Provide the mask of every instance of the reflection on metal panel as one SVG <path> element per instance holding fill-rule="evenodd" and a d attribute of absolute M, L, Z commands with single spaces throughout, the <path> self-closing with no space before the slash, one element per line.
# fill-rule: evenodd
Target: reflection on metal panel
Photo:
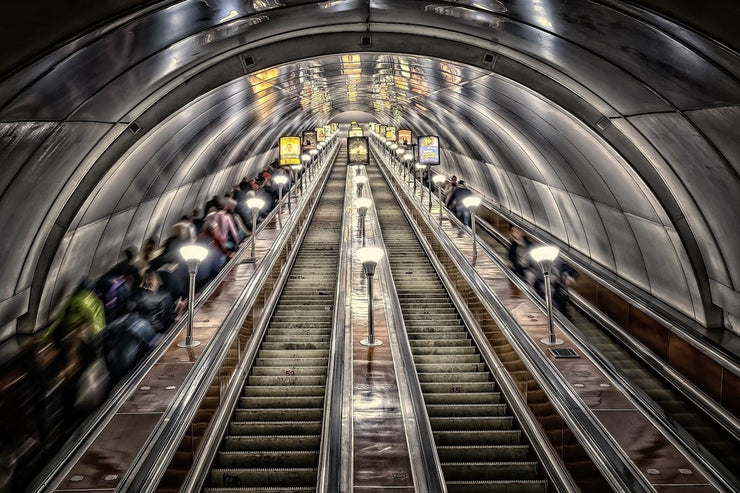
<path fill-rule="evenodd" d="M 731 286 L 740 287 L 740 251 L 737 247 L 740 242 L 740 228 L 738 222 L 728 223 L 729 218 L 737 218 L 737 212 L 740 208 L 740 183 L 736 174 L 732 173 L 716 150 L 679 114 L 660 114 L 629 118 L 670 164 L 670 169 L 659 170 L 671 186 L 692 229 L 701 232 L 706 224 L 722 250 L 717 257 L 709 256 L 705 260 L 708 264 L 710 276 Z"/>
<path fill-rule="evenodd" d="M 615 270 L 617 274 L 645 291 L 650 292 L 650 285 L 645 266 L 643 254 L 631 228 L 624 214 L 611 208 L 596 204 L 598 210 L 606 230 L 610 247 L 615 259 Z"/>
<path fill-rule="evenodd" d="M 633 231 L 643 257 L 652 293 L 662 293 L 662 298 L 667 302 L 692 318 L 696 316 L 686 278 L 693 273 L 683 271 L 682 266 L 662 225 L 632 216 L 626 216 Z"/>

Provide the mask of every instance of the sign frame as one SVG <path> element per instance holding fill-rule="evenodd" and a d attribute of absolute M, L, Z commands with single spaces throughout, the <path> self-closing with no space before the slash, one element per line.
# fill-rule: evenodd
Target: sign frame
<path fill-rule="evenodd" d="M 364 165 L 369 166 L 369 144 L 368 137 L 362 136 L 355 136 L 351 137 L 347 137 L 347 158 L 348 166 L 355 165 Z M 364 146 L 364 152 L 358 152 L 357 146 L 362 147 Z M 355 152 L 353 152 L 353 147 L 355 147 Z"/>
<path fill-rule="evenodd" d="M 286 136 L 280 137 L 279 144 L 279 165 L 282 166 L 301 165 L 301 137 L 295 136 Z"/>
<path fill-rule="evenodd" d="M 439 137 L 435 135 L 424 135 L 417 138 L 418 161 L 420 164 L 431 165 L 435 166 L 440 164 L 440 158 Z"/>

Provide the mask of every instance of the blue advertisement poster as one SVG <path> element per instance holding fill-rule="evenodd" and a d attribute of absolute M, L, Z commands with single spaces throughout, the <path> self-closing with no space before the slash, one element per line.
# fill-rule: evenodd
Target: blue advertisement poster
<path fill-rule="evenodd" d="M 439 138 L 436 136 L 422 136 L 418 138 L 418 149 L 419 163 L 422 164 L 439 165 L 440 163 Z"/>

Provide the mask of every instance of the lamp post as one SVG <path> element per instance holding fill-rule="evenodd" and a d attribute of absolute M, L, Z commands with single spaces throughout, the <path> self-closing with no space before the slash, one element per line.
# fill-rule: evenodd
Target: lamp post
<path fill-rule="evenodd" d="M 246 261 L 250 262 L 256 262 L 256 251 L 257 223 L 257 217 L 261 208 L 264 206 L 264 200 L 257 198 L 251 198 L 246 201 L 247 207 L 251 210 L 252 216 L 252 235 L 251 254 L 251 258 Z"/>
<path fill-rule="evenodd" d="M 558 345 L 563 343 L 564 341 L 555 337 L 553 325 L 552 304 L 551 294 L 550 275 L 553 262 L 559 254 L 559 249 L 554 246 L 542 246 L 531 249 L 530 255 L 539 265 L 544 277 L 545 289 L 545 297 L 547 310 L 548 326 L 548 337 L 540 341 L 547 345 Z"/>
<path fill-rule="evenodd" d="M 312 170 L 316 165 L 316 157 L 319 153 L 319 149 L 312 149 L 308 151 L 309 157 L 308 161 L 304 160 L 304 165 L 308 172 L 309 179 L 313 180 L 312 179 Z"/>
<path fill-rule="evenodd" d="M 296 178 L 296 182 L 300 181 L 300 191 L 302 195 L 303 193 L 303 179 L 302 175 L 299 175 L 299 174 L 303 168 L 303 166 L 299 164 L 297 165 L 292 165 L 291 167 L 295 174 Z M 307 156 L 305 153 L 303 156 Z M 308 156 L 308 157 L 310 161 L 310 156 Z"/>
<path fill-rule="evenodd" d="M 413 191 L 414 197 L 416 193 L 417 184 L 416 175 L 422 171 L 425 167 L 425 165 L 418 163 L 414 164 L 415 169 L 414 176 L 414 180 L 413 184 L 414 184 Z M 420 186 L 420 200 L 423 204 L 423 187 Z M 423 176 L 419 175 L 419 179 L 421 182 L 422 177 Z"/>
<path fill-rule="evenodd" d="M 395 153 L 396 149 L 398 149 L 398 144 L 394 142 L 393 142 L 390 144 L 389 161 L 388 165 L 391 166 L 394 153 Z"/>
<path fill-rule="evenodd" d="M 355 165 L 355 167 L 356 175 L 360 175 L 362 171 L 366 170 L 364 165 Z"/>
<path fill-rule="evenodd" d="M 479 197 L 472 196 L 463 199 L 463 205 L 469 209 L 471 220 L 472 237 L 473 249 L 473 258 L 477 257 L 477 244 L 476 240 L 475 217 L 475 212 L 481 201 Z"/>
<path fill-rule="evenodd" d="M 405 162 L 405 164 L 403 167 L 403 175 L 404 183 L 408 182 L 407 181 L 408 173 L 408 169 L 413 159 L 413 154 L 410 152 L 406 152 L 403 157 Z"/>
<path fill-rule="evenodd" d="M 187 331 L 185 340 L 178 343 L 178 347 L 185 348 L 195 347 L 201 344 L 199 341 L 194 341 L 192 333 L 193 329 L 194 304 L 195 292 L 195 283 L 198 266 L 204 260 L 208 253 L 207 248 L 193 244 L 180 247 L 180 254 L 187 264 L 189 273 L 188 319 Z"/>
<path fill-rule="evenodd" d="M 358 197 L 362 197 L 362 193 L 364 185 L 368 182 L 368 180 L 367 176 L 361 175 L 357 176 L 355 176 L 352 181 L 354 182 L 357 187 L 357 191 Z"/>
<path fill-rule="evenodd" d="M 357 250 L 357 256 L 363 266 L 364 272 L 368 281 L 368 338 L 360 341 L 360 344 L 371 347 L 382 345 L 382 341 L 375 339 L 374 332 L 373 305 L 373 277 L 377 264 L 383 256 L 384 253 L 382 249 L 377 247 L 364 247 Z"/>
<path fill-rule="evenodd" d="M 365 239 L 365 219 L 367 211 L 372 204 L 372 200 L 369 198 L 360 197 L 355 202 L 355 206 L 357 207 L 360 218 L 360 226 L 362 242 L 362 246 L 365 247 L 366 246 Z"/>
<path fill-rule="evenodd" d="M 278 174 L 273 178 L 273 182 L 278 186 L 279 198 L 278 221 L 280 222 L 282 207 L 282 192 L 284 185 L 286 185 L 289 179 L 283 174 Z"/>
<path fill-rule="evenodd" d="M 446 179 L 443 175 L 439 174 L 435 174 L 432 180 L 437 187 L 438 192 L 439 208 L 439 220 L 440 226 L 442 223 L 442 205 L 441 196 L 442 186 Z M 431 190 L 430 192 L 430 198 L 431 196 Z"/>
<path fill-rule="evenodd" d="M 396 150 L 396 161 L 395 166 L 402 165 L 402 161 L 403 157 L 404 156 L 406 151 L 403 147 L 399 146 Z"/>

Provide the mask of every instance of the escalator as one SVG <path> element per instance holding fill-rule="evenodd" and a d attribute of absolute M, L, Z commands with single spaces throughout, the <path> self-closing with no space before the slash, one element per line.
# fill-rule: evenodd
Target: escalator
<path fill-rule="evenodd" d="M 496 389 L 496 383 L 481 357 L 448 294 L 390 191 L 378 168 L 371 166 L 367 171 L 388 258 L 399 299 L 437 450 L 448 491 L 469 493 L 497 491 L 518 492 L 543 492 L 547 490 L 547 481 L 540 476 L 540 464 L 532 458 L 533 453 L 525 442 L 508 407 Z"/>
<path fill-rule="evenodd" d="M 344 154 L 340 152 L 294 264 L 271 318 L 254 363 L 244 384 L 244 388 L 210 474 L 210 484 L 206 491 L 271 491 L 316 491 L 321 433 L 340 244 L 341 212 L 343 207 L 346 164 L 342 162 Z"/>
<path fill-rule="evenodd" d="M 735 436 L 725 430 L 719 425 L 698 406 L 694 404 L 659 375 L 615 337 L 602 327 L 582 309 L 577 306 L 570 306 L 567 312 L 567 318 L 584 336 L 586 341 L 598 350 L 607 359 L 656 403 L 669 419 L 673 420 L 689 434 L 692 440 L 699 444 L 726 468 L 726 472 L 732 472 L 737 479 L 736 471 L 740 470 L 740 444 Z M 507 247 L 483 227 L 477 229 L 480 241 L 490 246 L 501 259 L 507 259 Z"/>

